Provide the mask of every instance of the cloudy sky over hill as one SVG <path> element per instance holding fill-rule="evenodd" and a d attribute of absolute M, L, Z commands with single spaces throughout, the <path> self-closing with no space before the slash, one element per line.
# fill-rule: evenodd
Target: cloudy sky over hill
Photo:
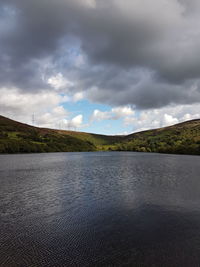
<path fill-rule="evenodd" d="M 142 129 L 155 128 L 176 123 L 182 121 L 200 117 L 200 59 L 199 55 L 200 41 L 200 2 L 196 0 L 31 0 L 0 0 L 0 114 L 25 122 L 31 123 L 32 114 L 35 113 L 35 124 L 39 126 L 87 131 L 109 134 L 126 133 Z"/>

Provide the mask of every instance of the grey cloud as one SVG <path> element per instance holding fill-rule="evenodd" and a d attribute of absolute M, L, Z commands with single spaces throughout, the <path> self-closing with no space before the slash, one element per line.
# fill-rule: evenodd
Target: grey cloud
<path fill-rule="evenodd" d="M 162 81 L 155 79 L 154 73 L 148 74 L 146 71 L 141 74 L 138 70 L 136 71 L 132 70 L 132 71 L 122 73 L 114 72 L 110 75 L 110 79 L 106 79 L 103 75 L 98 74 L 98 77 L 92 77 L 95 81 L 99 88 L 93 86 L 88 92 L 88 98 L 94 101 L 101 102 L 114 105 L 121 105 L 132 104 L 136 106 L 137 108 L 142 109 L 160 108 L 167 105 L 172 104 L 190 104 L 199 102 L 200 98 L 200 80 L 190 80 L 185 82 L 181 84 L 173 84 Z M 90 81 L 91 85 L 94 82 Z"/>
<path fill-rule="evenodd" d="M 49 87 L 43 79 L 41 75 L 49 75 L 58 71 L 68 75 L 68 78 L 75 80 L 78 89 L 86 90 L 91 100 L 116 105 L 132 104 L 139 108 L 146 108 L 161 107 L 173 103 L 192 103 L 200 101 L 199 83 L 200 75 L 200 61 L 199 54 L 200 38 L 198 30 L 200 23 L 199 18 L 200 6 L 197 0 L 171 0 L 167 1 L 161 0 L 150 1 L 144 0 L 106 0 L 95 0 L 95 7 L 88 5 L 86 0 L 0 0 L 0 12 L 2 21 L 10 21 L 10 26 L 4 31 L 0 40 L 0 86 L 15 86 L 25 91 L 35 91 Z M 69 41 L 72 37 L 76 38 L 80 44 L 80 51 L 84 53 L 88 60 L 84 67 L 80 68 L 70 65 L 64 51 L 60 53 L 65 43 L 73 48 L 73 42 Z M 50 66 L 44 69 L 42 65 L 45 58 L 49 58 Z"/>

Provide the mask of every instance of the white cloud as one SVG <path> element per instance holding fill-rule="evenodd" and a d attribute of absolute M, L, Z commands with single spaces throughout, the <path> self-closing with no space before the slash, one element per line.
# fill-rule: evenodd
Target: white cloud
<path fill-rule="evenodd" d="M 73 102 L 77 102 L 83 99 L 84 97 L 84 93 L 82 92 L 78 92 L 74 94 L 72 98 Z"/>
<path fill-rule="evenodd" d="M 91 121 L 95 121 L 110 120 L 117 120 L 126 116 L 129 116 L 134 115 L 134 112 L 130 106 L 123 106 L 125 107 L 120 107 L 112 108 L 111 111 L 106 111 L 94 110 L 94 111 L 91 117 Z"/>
<path fill-rule="evenodd" d="M 57 114 L 59 116 L 66 116 L 67 113 L 66 108 L 65 110 L 63 106 L 58 106 L 54 108 L 52 112 L 55 114 Z"/>
<path fill-rule="evenodd" d="M 63 122 L 67 116 L 68 117 L 70 115 L 68 111 L 62 106 L 58 106 L 47 112 L 46 112 L 42 114 L 38 114 L 35 118 L 35 125 L 37 126 L 49 128 L 62 128 L 63 126 Z"/>
<path fill-rule="evenodd" d="M 74 117 L 71 122 L 72 122 L 73 125 L 77 127 L 80 127 L 83 121 L 83 115 L 79 115 L 75 117 Z"/>
<path fill-rule="evenodd" d="M 96 109 L 96 111 L 95 109 L 91 117 L 91 121 L 98 121 L 107 120 L 112 118 L 112 116 L 111 112 L 107 112 L 107 111 L 104 112 Z"/>
<path fill-rule="evenodd" d="M 70 120 L 65 120 L 67 119 L 63 120 L 63 122 L 64 128 L 70 130 L 76 130 L 81 128 L 84 127 L 83 122 L 83 116 L 84 115 L 80 114 Z"/>
<path fill-rule="evenodd" d="M 56 90 L 65 89 L 67 89 L 74 86 L 74 83 L 68 80 L 60 73 L 56 74 L 55 76 L 51 76 L 47 81 L 48 84 Z"/>
<path fill-rule="evenodd" d="M 124 125 L 127 126 L 132 126 L 134 132 L 145 130 L 158 128 L 172 125 L 181 122 L 188 120 L 190 120 L 200 118 L 200 104 L 196 104 L 194 105 L 187 105 L 169 106 L 164 108 L 158 109 L 154 109 L 146 111 L 141 111 L 138 116 L 133 116 L 124 118 Z"/>
<path fill-rule="evenodd" d="M 55 109 L 61 110 L 64 108 L 62 107 L 56 107 L 52 112 L 48 112 L 44 114 L 41 115 L 39 119 L 36 120 L 37 125 L 38 125 L 41 127 L 57 129 L 68 130 L 78 130 L 81 128 L 85 127 L 85 125 L 83 125 L 83 116 L 82 114 L 78 115 L 71 119 L 66 119 L 69 117 L 69 113 L 65 110 L 59 114 L 59 113 L 55 112 Z"/>
<path fill-rule="evenodd" d="M 0 88 L 0 114 L 9 118 L 23 122 L 28 124 L 32 124 L 32 115 L 34 114 L 35 126 L 51 128 L 61 128 L 65 129 L 66 126 L 64 122 L 71 114 L 63 107 L 63 103 L 69 100 L 68 97 L 59 95 L 58 93 L 46 90 L 35 93 L 25 93 L 16 88 Z M 82 117 L 78 116 L 71 120 L 71 125 L 74 127 L 80 127 L 82 121 Z"/>
<path fill-rule="evenodd" d="M 179 122 L 177 118 L 175 118 L 171 115 L 167 114 L 164 114 L 164 117 L 163 122 L 164 120 L 163 124 L 166 126 L 175 124 Z"/>
<path fill-rule="evenodd" d="M 16 116 L 24 114 L 24 115 L 33 113 L 37 113 L 37 110 L 41 110 L 40 111 L 55 107 L 61 103 L 67 101 L 67 99 L 65 96 L 61 96 L 55 92 L 44 90 L 46 91 L 42 91 L 35 93 L 30 92 L 26 93 L 20 91 L 19 89 L 15 88 L 0 88 L 0 110 L 1 114 L 12 114 Z"/>
<path fill-rule="evenodd" d="M 115 113 L 116 118 L 118 119 L 125 116 L 129 116 L 134 115 L 134 112 L 130 106 L 126 106 L 124 107 L 117 107 L 112 109 L 111 111 L 114 115 Z"/>

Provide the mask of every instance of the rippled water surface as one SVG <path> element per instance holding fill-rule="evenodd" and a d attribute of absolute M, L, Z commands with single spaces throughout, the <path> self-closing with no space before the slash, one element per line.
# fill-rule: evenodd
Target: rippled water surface
<path fill-rule="evenodd" d="M 18 266 L 22 267 L 43 266 L 145 266 L 193 267 L 200 266 L 200 157 L 196 156 L 165 155 L 141 153 L 117 152 L 97 153 L 62 153 L 18 155 L 0 155 L 0 266 Z"/>

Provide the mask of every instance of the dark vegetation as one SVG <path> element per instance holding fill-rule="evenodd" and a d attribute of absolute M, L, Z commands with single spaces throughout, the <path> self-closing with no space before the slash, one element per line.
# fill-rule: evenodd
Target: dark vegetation
<path fill-rule="evenodd" d="M 179 154 L 189 154 L 200 155 L 200 120 L 192 120 L 172 126 L 158 129 L 141 132 L 132 134 L 125 137 L 123 141 L 115 145 L 110 147 L 111 150 L 127 151 L 150 152 L 168 153 Z"/>
<path fill-rule="evenodd" d="M 103 146 L 108 144 L 112 144 L 119 141 L 121 137 L 117 137 L 98 135 L 78 132 L 54 130 L 42 128 L 35 127 L 20 123 L 4 117 L 0 115 L 0 153 L 24 153 L 57 152 L 71 152 L 92 151 L 96 151 L 98 145 Z"/>
<path fill-rule="evenodd" d="M 182 123 L 172 126 L 159 129 L 146 131 L 132 134 L 127 136 L 108 136 L 79 132 L 46 129 L 44 128 L 39 128 L 31 126 L 11 120 L 0 115 L 0 153 L 23 153 L 46 152 L 68 152 L 91 151 L 109 150 L 114 151 L 126 151 L 149 152 L 188 154 L 200 155 L 200 120 L 194 120 Z"/>

